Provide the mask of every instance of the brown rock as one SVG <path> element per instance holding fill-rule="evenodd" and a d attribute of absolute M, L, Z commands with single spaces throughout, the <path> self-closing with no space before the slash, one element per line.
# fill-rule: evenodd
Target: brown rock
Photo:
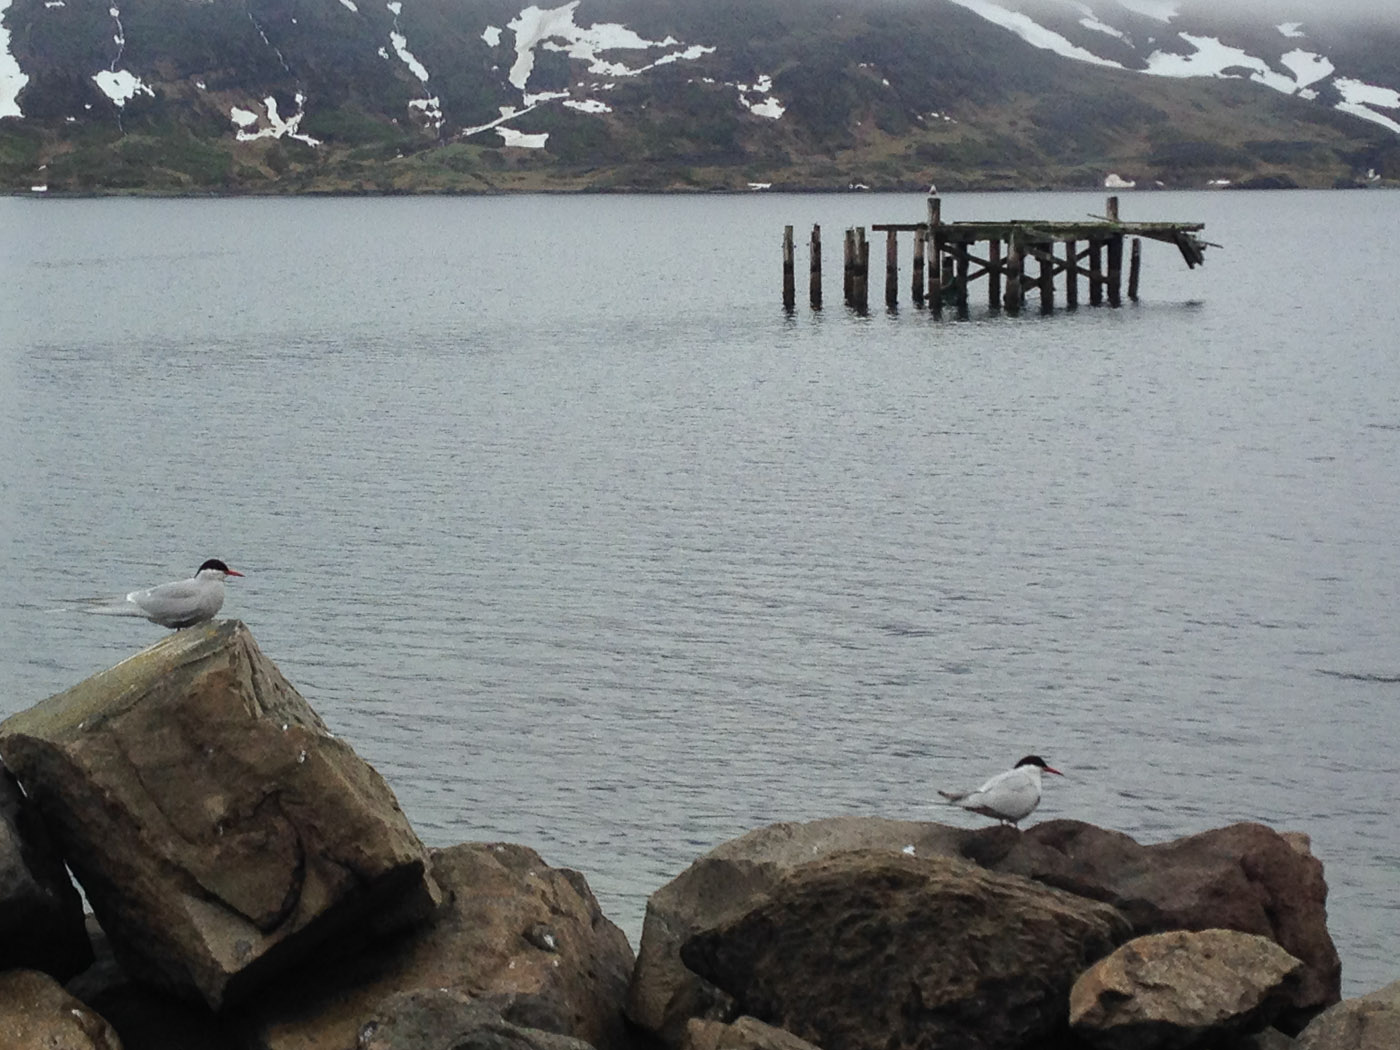
<path fill-rule="evenodd" d="M 109 941 L 92 915 L 87 916 L 87 931 L 96 956 L 94 964 L 65 985 L 68 992 L 108 1021 L 129 1050 L 244 1050 L 231 1033 L 229 1022 L 212 1011 L 201 1001 L 175 997 L 158 989 L 131 981 L 116 961 Z"/>
<path fill-rule="evenodd" d="M 1129 918 L 1137 935 L 1172 930 L 1226 929 L 1268 937 L 1306 966 L 1277 1025 L 1287 1032 L 1296 1032 L 1313 1014 L 1340 999 L 1340 961 L 1326 925 L 1326 884 L 1321 863 L 1296 839 L 1291 840 L 1260 824 L 1241 823 L 1161 844 L 1141 846 L 1129 837 L 1080 822 L 1059 820 L 1036 825 L 1020 836 L 1002 840 L 978 859 L 992 869 L 1021 875 L 1114 905 Z"/>
<path fill-rule="evenodd" d="M 105 1020 L 69 994 L 50 975 L 30 970 L 11 970 L 0 974 L 0 1046 L 7 1050 L 123 1050 L 116 1033 Z"/>
<path fill-rule="evenodd" d="M 1123 945 L 1079 976 L 1070 992 L 1070 1023 L 1076 1034 L 1100 1050 L 1182 1050 L 1203 1045 L 1219 1045 L 1234 1037 L 1264 1030 L 1287 1001 L 1289 985 L 1297 980 L 1303 964 L 1267 938 L 1222 929 L 1196 932 L 1176 931 L 1137 938 Z"/>
<path fill-rule="evenodd" d="M 267 993 L 235 1019 L 247 1030 L 242 1044 L 252 1050 L 340 1050 L 355 1045 L 369 1025 L 381 1034 L 374 1038 L 404 1040 L 417 1030 L 441 1033 L 459 1025 L 495 1031 L 490 1039 L 526 1038 L 495 1026 L 494 1016 L 515 1027 L 586 1042 L 602 1050 L 627 1050 L 631 1042 L 621 1010 L 634 955 L 623 933 L 604 916 L 581 874 L 549 866 L 534 851 L 518 845 L 463 844 L 432 853 L 433 871 L 447 898 L 432 922 L 346 961 L 322 958 L 299 979 Z M 463 1011 L 466 1000 L 483 1000 L 487 1006 Z"/>
<path fill-rule="evenodd" d="M 445 988 L 396 994 L 384 1003 L 380 1012 L 360 1028 L 354 1050 L 546 1050 L 592 1050 L 591 1045 L 583 1041 L 531 1026 L 528 1005 L 521 1014 L 514 997 L 478 999 Z"/>
<path fill-rule="evenodd" d="M 688 1022 L 683 1050 L 819 1050 L 810 1043 L 783 1029 L 774 1027 L 750 1016 L 741 1016 L 731 1023 L 695 1018 Z"/>
<path fill-rule="evenodd" d="M 1396 1050 L 1400 1045 L 1400 980 L 1362 997 L 1346 1000 L 1333 1006 L 1317 1017 L 1301 1032 L 1296 1043 L 1296 1050 Z"/>
<path fill-rule="evenodd" d="M 1016 837 L 1014 829 L 994 828 L 973 832 L 942 825 L 867 817 L 837 817 L 805 823 L 779 823 L 756 830 L 716 847 L 651 896 L 648 902 L 640 948 L 627 999 L 627 1016 L 641 1028 L 661 1037 L 668 1046 L 679 1047 L 686 1037 L 686 1024 L 691 1017 L 727 1019 L 734 1016 L 729 996 L 686 968 L 679 956 L 680 945 L 694 933 L 740 916 L 784 876 L 797 867 L 835 853 L 858 849 L 882 849 L 898 854 L 911 847 L 917 857 L 957 855 L 967 843 L 986 835 Z"/>
<path fill-rule="evenodd" d="M 175 632 L 146 651 L 0 724 L 0 754 L 22 783 L 79 879 L 123 967 L 136 979 L 203 1000 L 214 1009 L 243 998 L 327 941 L 344 947 L 374 931 L 398 928 L 423 918 L 437 901 L 424 851 L 382 778 L 330 733 L 237 621 L 216 621 Z"/>
<path fill-rule="evenodd" d="M 82 902 L 67 873 L 64 864 L 42 824 L 10 774 L 0 766 L 0 970 L 35 968 L 64 981 L 90 965 L 93 952 L 85 931 Z"/>
<path fill-rule="evenodd" d="M 1066 1035 L 1065 999 L 1075 976 L 1129 934 L 1126 921 L 1112 908 L 1018 878 L 994 874 L 962 861 L 866 849 L 834 855 L 794 869 L 747 913 L 691 937 L 680 949 L 684 964 L 733 996 L 738 1009 L 829 1050 L 965 1048 L 969 1050 L 997 1050 L 1039 1045 Z"/>

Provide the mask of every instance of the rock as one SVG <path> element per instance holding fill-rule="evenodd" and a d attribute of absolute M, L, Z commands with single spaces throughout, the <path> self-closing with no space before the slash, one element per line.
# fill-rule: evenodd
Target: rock
<path fill-rule="evenodd" d="M 817 1050 L 813 1045 L 783 1029 L 772 1026 L 749 1016 L 741 1016 L 730 1024 L 712 1020 L 693 1018 L 688 1022 L 683 1050 Z"/>
<path fill-rule="evenodd" d="M 991 869 L 1021 875 L 1113 905 L 1128 917 L 1136 934 L 1184 930 L 1228 929 L 1267 937 L 1305 964 L 1277 1026 L 1293 1034 L 1320 1010 L 1340 999 L 1340 961 L 1326 925 L 1326 886 L 1322 866 L 1298 837 L 1288 838 L 1260 824 L 1242 823 L 1155 845 L 1140 845 L 1125 835 L 1076 821 L 1056 820 L 1034 826 L 1018 837 L 982 841 L 980 861 Z"/>
<path fill-rule="evenodd" d="M 30 970 L 10 970 L 0 974 L 0 1045 L 7 1050 L 122 1050 L 122 1044 L 113 1028 L 101 1017 L 70 995 L 48 974 Z"/>
<path fill-rule="evenodd" d="M 1318 1010 L 1340 998 L 1340 963 L 1326 926 L 1326 886 L 1320 863 L 1311 855 L 1305 836 L 1282 836 L 1258 824 L 1239 824 L 1168 843 L 1145 846 L 1124 835 L 1075 821 L 1050 821 L 1019 833 L 1009 828 L 960 829 L 937 824 L 845 816 L 802 824 L 775 824 L 718 846 L 649 898 L 636 970 L 628 994 L 628 1017 L 675 1049 L 681 1046 L 690 1017 L 725 1019 L 734 1016 L 730 997 L 684 967 L 678 946 L 692 934 L 743 913 L 787 872 L 802 864 L 845 850 L 871 848 L 900 852 L 909 846 L 917 856 L 962 856 L 994 871 L 1025 876 L 1120 908 L 1139 935 L 1178 929 L 1226 928 L 1270 937 L 1307 967 L 1277 1023 L 1294 1033 Z"/>
<path fill-rule="evenodd" d="M 216 621 L 181 630 L 124 662 L 0 724 L 0 753 L 41 814 L 86 893 L 121 965 L 133 978 L 179 994 L 197 996 L 214 1009 L 243 999 L 326 943 L 342 953 L 361 938 L 421 921 L 438 901 L 424 851 L 383 779 L 328 730 L 237 621 Z"/>
<path fill-rule="evenodd" d="M 1287 1002 L 1289 985 L 1297 980 L 1303 964 L 1267 938 L 1225 930 L 1208 930 L 1199 932 L 1177 931 L 1140 937 L 1125 944 L 1087 970 L 1074 983 L 1069 999 L 1070 1023 L 1076 1034 L 1100 1050 L 1187 1050 L 1192 1047 L 1221 1044 L 1234 1037 L 1264 1030 Z"/>
<path fill-rule="evenodd" d="M 85 932 L 82 902 L 48 834 L 12 776 L 0 766 L 0 970 L 29 969 L 44 971 L 63 982 L 89 965 L 92 960 L 92 949 Z"/>
<path fill-rule="evenodd" d="M 908 847 L 919 857 L 955 855 L 978 836 L 1018 835 L 1013 829 L 991 828 L 976 832 L 935 824 L 862 817 L 837 817 L 805 823 L 780 823 L 761 828 L 716 847 L 651 896 L 647 905 L 640 948 L 627 999 L 627 1016 L 639 1027 L 661 1037 L 668 1046 L 678 1049 L 685 1040 L 687 1023 L 691 1017 L 727 1019 L 734 1016 L 729 996 L 688 970 L 679 957 L 680 945 L 694 933 L 742 915 L 771 887 L 792 869 L 838 852 L 869 848 L 901 853 Z"/>
<path fill-rule="evenodd" d="M 377 1039 L 407 1040 L 413 1030 L 445 1032 L 457 1025 L 485 1024 L 480 1039 L 524 1039 L 519 1033 L 499 1029 L 491 1014 L 461 1007 L 466 1000 L 485 1000 L 510 1025 L 588 1043 L 600 1050 L 628 1050 L 632 1043 L 621 1011 L 634 956 L 623 932 L 605 917 L 581 874 L 549 866 L 533 851 L 522 846 L 477 843 L 432 852 L 432 869 L 447 899 L 432 922 L 337 965 L 333 958 L 319 958 L 303 978 L 269 992 L 231 1019 L 246 1030 L 242 1045 L 251 1050 L 345 1050 L 373 1024 Z M 476 1035 L 462 1045 L 478 1046 Z"/>
<path fill-rule="evenodd" d="M 1049 1043 L 1066 1035 L 1065 1000 L 1075 976 L 1128 935 L 1128 923 L 1111 907 L 950 858 L 912 856 L 884 850 L 860 850 L 826 857 L 792 870 L 746 913 L 688 938 L 679 951 L 685 965 L 732 996 L 737 1010 L 782 1028 L 826 1050 L 964 1048 L 968 1050 L 1006 1050 Z"/>
<path fill-rule="evenodd" d="M 1298 1036 L 1295 1050 L 1396 1050 L 1400 1045 L 1400 981 L 1396 981 L 1379 990 L 1358 998 L 1349 999 L 1331 1007 L 1313 1020 Z"/>
<path fill-rule="evenodd" d="M 382 1007 L 382 1016 L 376 1016 L 360 1028 L 354 1050 L 592 1050 L 591 1045 L 581 1040 L 533 1027 L 525 1019 L 518 1023 L 511 1019 L 517 1004 L 513 997 L 494 999 L 475 999 L 460 992 L 439 989 L 402 993 L 391 997 Z"/>
<path fill-rule="evenodd" d="M 199 1001 L 175 997 L 152 987 L 131 981 L 117 963 L 109 941 L 92 915 L 87 917 L 87 932 L 95 954 L 95 961 L 91 967 L 67 983 L 66 990 L 88 1007 L 107 1019 L 129 1050 L 244 1050 L 230 1032 L 230 1024 Z"/>

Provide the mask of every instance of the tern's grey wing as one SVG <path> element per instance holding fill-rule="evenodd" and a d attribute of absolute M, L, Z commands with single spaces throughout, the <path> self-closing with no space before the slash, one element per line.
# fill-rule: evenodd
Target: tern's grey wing
<path fill-rule="evenodd" d="M 167 583 L 142 591 L 131 592 L 126 599 L 141 609 L 149 619 L 165 626 L 184 626 L 210 618 L 218 612 L 223 600 L 222 588 L 211 587 L 201 581 L 192 579 Z"/>

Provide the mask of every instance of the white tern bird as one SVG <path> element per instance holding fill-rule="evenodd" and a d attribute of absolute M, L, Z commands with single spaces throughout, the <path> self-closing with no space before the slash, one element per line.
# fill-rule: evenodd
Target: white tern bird
<path fill-rule="evenodd" d="M 212 619 L 220 609 L 224 600 L 224 581 L 229 576 L 244 576 L 218 559 L 209 559 L 204 562 L 192 578 L 165 583 L 143 590 L 132 591 L 123 598 L 87 607 L 85 611 L 106 615 L 139 616 L 165 627 L 183 628 Z"/>
<path fill-rule="evenodd" d="M 939 792 L 949 803 L 980 814 L 991 817 L 1014 826 L 1036 809 L 1041 799 L 1042 791 L 1042 772 L 1063 776 L 1061 772 L 1051 767 L 1038 755 L 1030 755 L 1021 759 L 1014 768 L 992 777 L 974 791 L 957 793 L 944 791 Z"/>

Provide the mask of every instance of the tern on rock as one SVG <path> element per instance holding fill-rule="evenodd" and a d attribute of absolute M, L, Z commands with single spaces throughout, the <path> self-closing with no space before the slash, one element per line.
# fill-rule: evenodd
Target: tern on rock
<path fill-rule="evenodd" d="M 958 793 L 943 791 L 938 792 L 950 803 L 1014 826 L 1036 809 L 1041 799 L 1042 791 L 1042 772 L 1063 776 L 1060 771 L 1051 767 L 1038 755 L 1030 755 L 1021 759 L 1014 768 L 992 777 L 974 791 Z"/>
<path fill-rule="evenodd" d="M 221 608 L 224 600 L 224 581 L 229 576 L 244 576 L 218 559 L 205 560 L 192 578 L 161 584 L 147 589 L 133 591 L 121 598 L 87 607 L 85 611 L 104 615 L 139 616 L 165 627 L 176 629 L 190 626 L 212 619 Z"/>

